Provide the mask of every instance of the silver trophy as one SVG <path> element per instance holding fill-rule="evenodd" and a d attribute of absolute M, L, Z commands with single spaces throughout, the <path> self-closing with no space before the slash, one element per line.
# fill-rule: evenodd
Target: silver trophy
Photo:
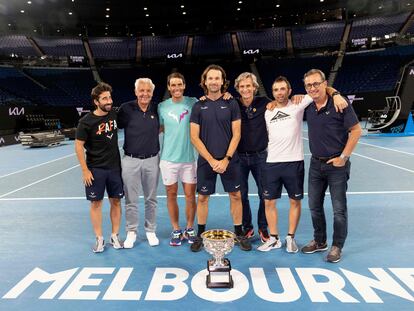
<path fill-rule="evenodd" d="M 207 266 L 208 274 L 206 280 L 206 284 L 208 288 L 233 288 L 233 280 L 230 274 L 231 266 L 229 259 L 223 257 L 227 254 L 230 253 L 234 246 L 235 234 L 231 231 L 220 229 L 214 229 L 203 232 L 201 236 L 203 240 L 203 244 L 206 251 L 214 257 L 207 261 Z"/>

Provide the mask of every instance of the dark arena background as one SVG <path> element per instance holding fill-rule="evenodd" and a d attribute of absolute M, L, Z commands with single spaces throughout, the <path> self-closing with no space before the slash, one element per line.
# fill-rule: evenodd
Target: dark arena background
<path fill-rule="evenodd" d="M 0 310 L 243 310 L 414 310 L 414 127 L 413 123 L 414 83 L 414 0 L 342 0 L 242 0 L 210 1 L 172 0 L 168 1 L 98 0 L 0 0 L 0 225 L 2 240 L 0 244 Z M 283 249 L 266 253 L 256 251 L 261 239 L 252 239 L 253 251 L 245 253 L 236 247 L 228 256 L 232 263 L 234 283 L 233 289 L 207 289 L 205 285 L 206 252 L 192 253 L 186 243 L 179 247 L 169 247 L 170 227 L 164 187 L 160 181 L 158 192 L 157 234 L 160 239 L 159 247 L 149 247 L 142 226 L 134 249 L 115 250 L 109 247 L 103 254 L 92 254 L 93 233 L 90 226 L 88 203 L 85 199 L 81 172 L 74 150 L 74 130 L 80 117 L 93 108 L 89 92 L 99 81 L 108 82 L 113 88 L 114 107 L 134 99 L 134 83 L 137 78 L 150 77 L 155 85 L 153 101 L 157 103 L 168 97 L 166 78 L 171 72 L 181 72 L 186 78 L 186 95 L 201 97 L 203 93 L 199 85 L 202 71 L 208 64 L 219 64 L 226 70 L 230 85 L 229 92 L 238 97 L 233 80 L 243 71 L 253 72 L 259 79 L 258 95 L 271 97 L 272 81 L 281 74 L 290 80 L 294 94 L 305 94 L 302 77 L 309 69 L 318 68 L 325 72 L 328 82 L 350 100 L 365 132 L 352 156 L 352 172 L 348 190 L 349 233 L 341 262 L 333 264 L 323 261 L 323 254 L 289 254 Z M 209 227 L 231 229 L 228 196 L 219 185 L 210 200 Z M 310 240 L 313 231 L 307 197 L 307 182 L 305 178 L 305 196 L 296 238 L 301 247 Z M 22 145 L 24 136 L 46 131 L 63 138 L 59 144 L 47 143 L 42 148 L 32 148 Z M 284 192 L 278 204 L 280 231 L 286 232 L 289 202 Z M 306 122 L 304 128 L 305 172 L 308 172 L 310 154 Z M 258 204 L 256 185 L 251 180 L 249 195 L 254 215 Z M 330 237 L 332 232 L 332 208 L 328 195 L 325 205 Z M 104 205 L 104 232 L 110 232 L 109 207 L 106 199 Z M 183 222 L 184 196 L 180 188 L 179 202 Z M 140 213 L 143 217 L 143 201 L 140 197 Z M 125 238 L 123 219 L 120 236 Z M 119 147 L 124 142 L 120 130 Z"/>

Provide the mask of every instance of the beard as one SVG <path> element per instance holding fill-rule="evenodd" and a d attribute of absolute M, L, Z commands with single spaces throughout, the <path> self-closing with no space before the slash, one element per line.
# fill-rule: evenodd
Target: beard
<path fill-rule="evenodd" d="M 110 112 L 112 109 L 112 104 L 106 104 L 102 105 L 99 105 L 99 107 L 102 111 L 106 112 Z"/>

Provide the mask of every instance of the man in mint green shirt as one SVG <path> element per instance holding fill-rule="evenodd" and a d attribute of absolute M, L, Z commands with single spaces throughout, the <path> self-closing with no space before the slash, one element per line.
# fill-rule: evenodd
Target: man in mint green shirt
<path fill-rule="evenodd" d="M 197 181 L 196 172 L 196 164 L 194 150 L 190 140 L 190 127 L 189 123 L 192 107 L 198 100 L 197 98 L 184 96 L 185 84 L 185 80 L 183 75 L 179 73 L 172 73 L 167 78 L 167 87 L 172 97 L 158 104 L 158 113 L 161 127 L 164 132 L 164 136 L 161 155 L 160 168 L 163 182 L 166 187 L 167 197 L 167 205 L 171 222 L 173 229 L 171 236 L 170 245 L 175 246 L 179 246 L 185 237 L 191 245 L 195 238 L 195 232 L 193 228 L 195 214 L 196 210 L 195 191 Z M 180 229 L 179 220 L 179 211 L 177 201 L 178 181 L 181 180 L 185 196 L 186 208 L 186 227 L 184 232 Z"/>

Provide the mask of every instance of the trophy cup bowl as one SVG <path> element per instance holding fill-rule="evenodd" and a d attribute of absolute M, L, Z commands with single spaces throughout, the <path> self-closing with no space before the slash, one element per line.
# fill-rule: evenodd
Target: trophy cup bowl
<path fill-rule="evenodd" d="M 230 260 L 224 257 L 226 254 L 230 253 L 234 246 L 235 234 L 231 231 L 220 229 L 214 229 L 203 232 L 201 236 L 203 240 L 204 249 L 214 257 L 207 261 L 207 269 L 209 273 L 206 280 L 206 284 L 208 288 L 233 288 L 233 281 L 230 274 L 231 268 Z"/>

